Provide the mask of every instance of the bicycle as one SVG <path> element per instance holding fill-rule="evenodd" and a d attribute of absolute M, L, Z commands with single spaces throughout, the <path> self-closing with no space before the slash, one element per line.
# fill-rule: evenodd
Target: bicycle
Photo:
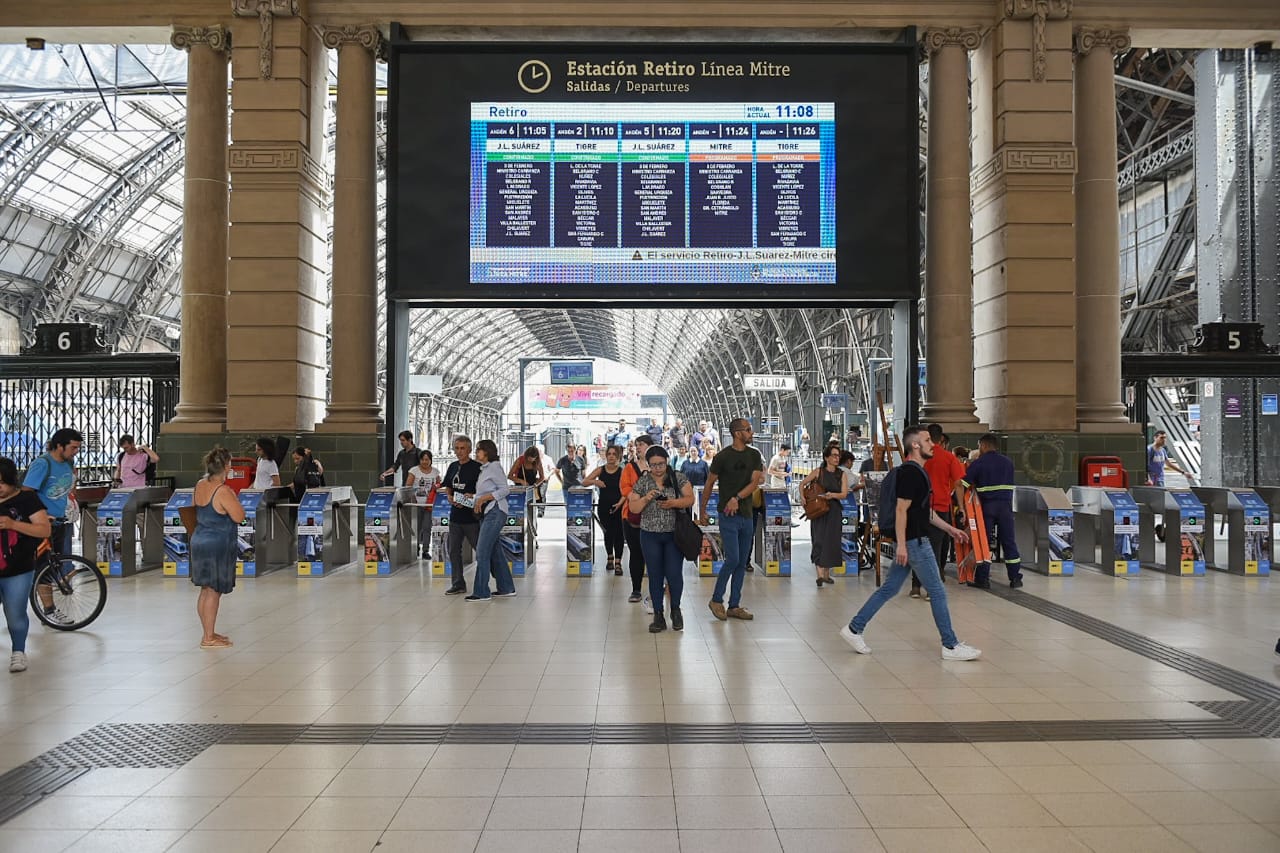
<path fill-rule="evenodd" d="M 107 595 L 107 580 L 95 563 L 79 555 L 57 553 L 48 539 L 37 548 L 35 577 L 30 596 L 30 604 L 38 619 L 49 628 L 62 631 L 77 630 L 90 624 L 99 616 L 105 606 Z"/>

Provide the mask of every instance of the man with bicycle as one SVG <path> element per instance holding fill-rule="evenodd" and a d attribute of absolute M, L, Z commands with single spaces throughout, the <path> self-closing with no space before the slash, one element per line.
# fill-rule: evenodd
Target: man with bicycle
<path fill-rule="evenodd" d="M 33 490 L 45 507 L 52 523 L 51 544 L 57 553 L 70 554 L 72 550 L 72 535 L 74 516 L 77 510 L 73 493 L 76 475 L 73 460 L 83 444 L 83 434 L 71 428 L 61 428 L 54 433 L 47 445 L 47 451 L 31 464 L 23 481 L 23 486 Z M 47 613 L 53 608 L 52 599 L 42 591 L 41 599 Z"/>

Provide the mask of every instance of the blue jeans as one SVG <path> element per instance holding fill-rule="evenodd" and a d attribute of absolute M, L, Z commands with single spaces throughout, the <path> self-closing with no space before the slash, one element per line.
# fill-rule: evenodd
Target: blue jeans
<path fill-rule="evenodd" d="M 998 540 L 1010 583 L 1022 578 L 1020 555 L 1015 537 L 1014 516 L 1011 501 L 984 501 L 982 505 L 986 533 L 989 545 L 994 546 Z M 975 582 L 984 584 L 989 582 L 990 562 L 978 563 L 975 572 Z"/>
<path fill-rule="evenodd" d="M 946 599 L 945 587 L 941 580 L 933 550 L 927 536 L 907 541 L 908 565 L 892 564 L 882 585 L 876 590 L 850 622 L 850 629 L 855 633 L 861 634 L 867 625 L 883 605 L 896 595 L 913 570 L 918 575 L 928 592 L 932 614 L 943 644 L 946 648 L 953 648 L 958 641 L 953 631 Z"/>
<path fill-rule="evenodd" d="M 640 530 L 640 540 L 645 562 L 649 576 L 650 596 L 654 609 L 655 616 L 662 615 L 664 610 L 664 600 L 663 589 L 664 581 L 670 592 L 672 610 L 679 610 L 683 586 L 683 578 L 682 574 L 684 558 L 676 546 L 673 532 L 651 532 Z"/>
<path fill-rule="evenodd" d="M 481 519 L 476 553 L 477 566 L 474 583 L 473 594 L 482 599 L 490 596 L 489 581 L 491 573 L 497 582 L 497 592 L 502 593 L 515 592 L 514 581 L 502 548 L 498 540 L 505 525 L 507 513 L 495 505 Z"/>
<path fill-rule="evenodd" d="M 12 652 L 25 652 L 25 644 L 29 628 L 29 600 L 35 576 L 34 570 L 16 576 L 0 577 L 0 601 L 3 605 L 3 609 L 12 643 Z"/>
<path fill-rule="evenodd" d="M 732 579 L 728 608 L 739 607 L 746 568 L 751 557 L 754 523 L 750 511 L 729 515 L 721 514 L 718 519 L 724 550 L 724 562 L 717 578 L 712 598 L 712 602 L 723 603 L 726 587 Z"/>

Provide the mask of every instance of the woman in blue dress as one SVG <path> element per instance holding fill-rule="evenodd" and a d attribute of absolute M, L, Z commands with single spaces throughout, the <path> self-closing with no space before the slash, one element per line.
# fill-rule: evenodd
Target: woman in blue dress
<path fill-rule="evenodd" d="M 215 447 L 205 457 L 206 476 L 195 485 L 194 498 L 198 523 L 190 538 L 191 569 L 190 574 L 192 583 L 200 588 L 197 609 L 203 631 L 201 648 L 223 648 L 232 646 L 230 638 L 214 631 L 221 596 L 232 591 L 235 585 L 235 566 L 237 558 L 237 527 L 245 519 L 245 512 L 233 490 L 225 485 L 231 456 L 225 448 Z"/>

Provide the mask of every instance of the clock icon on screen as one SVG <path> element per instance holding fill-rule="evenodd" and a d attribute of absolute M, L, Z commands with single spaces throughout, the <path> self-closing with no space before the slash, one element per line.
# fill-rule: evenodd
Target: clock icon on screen
<path fill-rule="evenodd" d="M 540 60 L 535 59 L 527 61 L 520 66 L 517 75 L 518 83 L 523 90 L 531 94 L 537 94 L 546 90 L 551 82 L 551 71 L 547 64 Z"/>

